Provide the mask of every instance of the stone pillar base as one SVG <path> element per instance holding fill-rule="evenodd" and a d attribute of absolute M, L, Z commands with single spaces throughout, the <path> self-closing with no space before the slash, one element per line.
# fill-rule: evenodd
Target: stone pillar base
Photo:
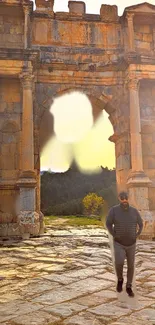
<path fill-rule="evenodd" d="M 37 212 L 31 211 L 20 211 L 20 214 L 18 216 L 18 221 L 20 233 L 23 238 L 26 236 L 26 239 L 29 238 L 30 235 L 38 235 L 39 233 L 40 227 L 39 214 Z"/>
<path fill-rule="evenodd" d="M 150 187 L 151 183 L 150 179 L 145 175 L 146 174 L 142 171 L 138 172 L 133 172 L 129 175 L 128 179 L 127 184 L 129 195 L 129 201 L 131 205 L 138 209 L 143 220 L 143 230 L 140 239 L 143 239 L 152 240 L 153 236 L 153 217 L 152 213 L 149 209 L 149 197 L 148 188 Z"/>
<path fill-rule="evenodd" d="M 44 225 L 45 227 L 44 220 L 44 215 L 40 210 L 39 217 L 40 227 L 39 231 L 39 235 L 43 235 L 44 233 Z"/>

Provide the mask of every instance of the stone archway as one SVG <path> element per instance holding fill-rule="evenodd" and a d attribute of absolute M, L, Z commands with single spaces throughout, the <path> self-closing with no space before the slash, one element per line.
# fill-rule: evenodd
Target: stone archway
<path fill-rule="evenodd" d="M 20 150 L 17 173 L 15 178 L 12 172 L 8 181 L 5 174 L 5 170 L 1 164 L 4 159 L 5 154 L 0 152 L 0 194 L 6 189 L 12 188 L 20 194 L 20 206 L 19 221 L 16 225 L 17 233 L 35 234 L 39 232 L 39 216 L 40 212 L 39 197 L 40 151 L 50 135 L 50 127 L 48 132 L 42 133 L 42 144 L 39 135 L 41 122 L 45 114 L 49 125 L 52 120 L 48 113 L 49 108 L 55 97 L 72 90 L 78 90 L 86 94 L 94 107 L 94 119 L 100 109 L 104 109 L 108 112 L 110 120 L 113 126 L 114 133 L 109 139 L 115 143 L 117 180 L 117 189 L 128 189 L 131 204 L 135 205 L 142 214 L 144 221 L 143 237 L 151 238 L 155 235 L 153 227 L 155 212 L 152 202 L 152 196 L 154 192 L 154 175 L 155 171 L 154 158 L 150 159 L 145 155 L 146 147 L 144 143 L 150 139 L 150 148 L 153 144 L 154 130 L 146 136 L 143 114 L 150 110 L 142 104 L 142 88 L 145 92 L 144 80 L 149 79 L 154 84 L 155 65 L 154 56 L 155 44 L 154 21 L 155 7 L 146 3 L 126 8 L 122 16 L 118 16 L 116 6 L 101 5 L 100 15 L 86 15 L 84 2 L 78 1 L 69 1 L 69 13 L 53 13 L 53 1 L 36 0 L 36 8 L 34 12 L 32 1 L 23 0 L 21 4 L 18 0 L 3 0 L 0 4 L 0 22 L 2 22 L 0 46 L 0 143 L 3 148 L 3 137 L 2 126 L 5 121 L 14 121 L 18 124 L 19 134 L 18 143 Z M 15 234 L 8 231 L 9 226 L 5 223 L 6 234 Z M 0 227 L 0 234 L 4 235 L 4 227 Z M 150 127 L 151 122 L 148 118 L 147 123 Z"/>

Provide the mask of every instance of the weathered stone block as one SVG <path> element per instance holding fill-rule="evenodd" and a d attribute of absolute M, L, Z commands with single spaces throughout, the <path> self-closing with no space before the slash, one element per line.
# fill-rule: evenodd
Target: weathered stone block
<path fill-rule="evenodd" d="M 143 42 L 135 40 L 135 46 L 138 48 L 140 48 L 144 50 L 148 50 L 149 52 L 150 48 L 150 42 L 144 42 L 143 40 Z"/>
<path fill-rule="evenodd" d="M 155 130 L 155 126 L 154 126 L 150 124 L 151 125 L 146 124 L 142 126 L 142 133 L 145 134 L 152 134 Z"/>
<path fill-rule="evenodd" d="M 135 32 L 134 35 L 135 40 L 137 40 L 142 41 L 143 39 L 143 33 Z"/>
<path fill-rule="evenodd" d="M 125 169 L 130 169 L 131 162 L 130 160 L 130 156 L 128 155 L 120 155 L 116 160 L 116 167 L 118 170 Z"/>
<path fill-rule="evenodd" d="M 55 0 L 35 0 L 36 6 L 36 10 L 42 10 L 51 9 L 49 10 L 53 11 L 54 1 Z"/>
<path fill-rule="evenodd" d="M 153 169 L 155 168 L 155 157 L 148 157 L 148 168 Z"/>
<path fill-rule="evenodd" d="M 148 193 L 148 188 L 146 187 L 131 187 L 133 188 L 129 188 L 129 198 L 130 204 L 137 208 L 137 209 L 142 211 L 143 210 L 149 210 L 149 206 Z"/>
<path fill-rule="evenodd" d="M 152 42 L 153 38 L 153 35 L 151 34 L 143 34 L 143 41 L 146 42 Z"/>
<path fill-rule="evenodd" d="M 150 210 L 155 210 L 155 188 L 154 187 L 150 187 L 149 190 L 149 206 Z"/>
<path fill-rule="evenodd" d="M 82 1 L 70 1 L 68 2 L 69 12 L 71 13 L 81 15 L 85 14 L 86 10 L 86 6 L 84 2 Z"/>
<path fill-rule="evenodd" d="M 35 211 L 35 190 L 34 188 L 30 189 L 32 188 L 27 188 L 21 187 L 20 190 L 20 209 L 23 211 Z"/>
<path fill-rule="evenodd" d="M 143 33 L 147 33 L 147 34 L 151 32 L 151 25 L 147 25 L 143 24 L 145 25 L 139 24 L 140 25 L 135 24 L 134 27 L 135 31 L 138 32 Z"/>
<path fill-rule="evenodd" d="M 118 10 L 117 6 L 106 5 L 102 4 L 100 10 L 100 14 L 101 20 L 107 21 L 109 22 L 118 20 Z"/>
<path fill-rule="evenodd" d="M 13 180 L 17 179 L 19 172 L 19 170 L 7 170 L 3 169 L 1 172 L 1 177 L 6 180 L 9 179 L 9 180 Z"/>
<path fill-rule="evenodd" d="M 0 237 L 7 237 L 8 235 L 8 224 L 0 224 Z"/>
<path fill-rule="evenodd" d="M 7 229 L 8 233 L 8 236 L 11 236 L 9 237 L 14 236 L 20 236 L 21 235 L 20 232 L 19 224 L 16 222 L 17 223 L 13 222 L 15 223 L 9 223 L 11 224 L 7 225 L 8 227 L 8 231 Z"/>
<path fill-rule="evenodd" d="M 48 39 L 48 25 L 47 23 L 43 21 L 40 21 L 36 23 L 35 32 L 35 37 L 36 41 L 43 44 L 47 43 Z"/>

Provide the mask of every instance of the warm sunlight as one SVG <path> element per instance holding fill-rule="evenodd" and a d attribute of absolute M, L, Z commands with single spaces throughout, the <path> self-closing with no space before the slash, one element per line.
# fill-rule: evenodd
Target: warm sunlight
<path fill-rule="evenodd" d="M 114 144 L 107 139 L 113 134 L 113 128 L 108 118 L 108 114 L 104 111 L 100 116 L 93 126 L 93 120 L 91 103 L 85 95 L 81 93 L 73 92 L 71 93 L 57 98 L 51 108 L 51 111 L 54 116 L 54 130 L 56 135 L 48 142 L 41 155 L 41 169 L 46 170 L 50 169 L 53 171 L 65 171 L 69 168 L 74 158 L 80 170 L 84 172 L 97 172 L 100 166 L 112 168 L 115 167 L 115 159 Z"/>
<path fill-rule="evenodd" d="M 54 131 L 58 139 L 63 142 L 67 143 L 71 143 L 79 141 L 84 137 L 93 125 L 93 120 L 92 109 L 91 104 L 86 95 L 77 92 L 73 92 L 73 93 L 65 95 L 59 98 L 55 99 L 55 100 L 51 108 L 51 112 L 54 117 Z"/>

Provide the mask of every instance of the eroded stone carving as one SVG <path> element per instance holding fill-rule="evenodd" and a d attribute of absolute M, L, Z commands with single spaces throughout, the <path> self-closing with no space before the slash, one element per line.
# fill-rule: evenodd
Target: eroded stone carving
<path fill-rule="evenodd" d="M 31 235 L 38 235 L 40 227 L 40 225 L 39 214 L 37 212 L 33 211 L 20 211 L 20 215 L 19 213 L 17 221 L 19 225 L 20 233 L 23 235 L 27 234 L 27 238 L 28 237 Z"/>

